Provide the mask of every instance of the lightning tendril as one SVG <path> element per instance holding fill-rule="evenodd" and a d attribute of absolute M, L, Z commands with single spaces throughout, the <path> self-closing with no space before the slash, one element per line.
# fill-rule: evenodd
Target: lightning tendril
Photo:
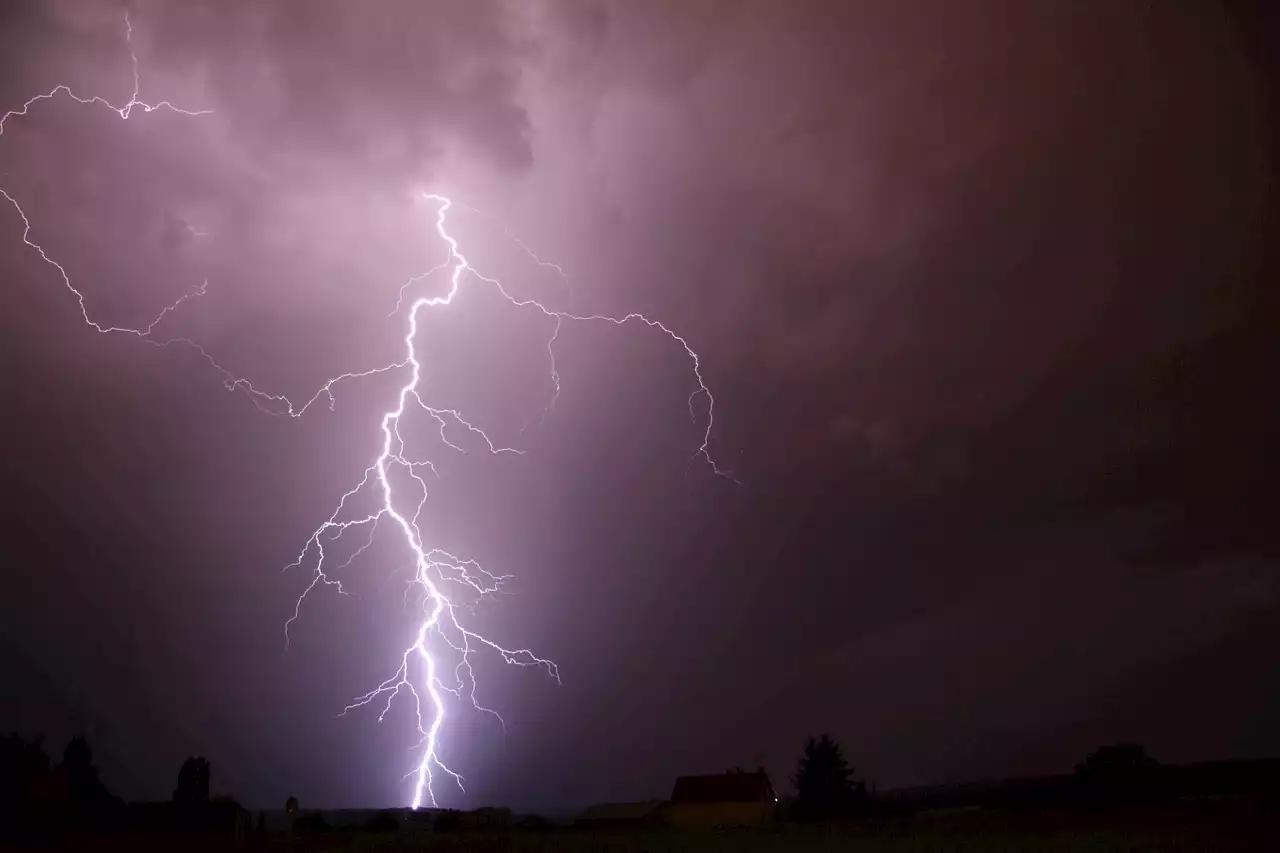
<path fill-rule="evenodd" d="M 559 398 L 561 377 L 554 350 L 565 321 L 645 326 L 670 338 L 688 356 L 696 386 L 687 400 L 690 415 L 696 425 L 699 399 L 705 399 L 705 418 L 693 458 L 703 460 L 715 474 L 733 480 L 732 474 L 718 467 L 709 450 L 716 402 L 703 376 L 700 359 L 687 340 L 660 322 L 637 312 L 618 316 L 572 313 L 551 308 L 536 299 L 517 297 L 498 280 L 476 270 L 448 229 L 448 214 L 455 202 L 443 195 L 425 192 L 421 198 L 435 206 L 434 232 L 449 254 L 444 262 L 402 283 L 389 317 L 406 316 L 402 360 L 330 377 L 308 399 L 297 402 L 284 395 L 270 394 L 221 366 L 200 344 L 188 338 L 158 338 L 155 333 L 165 320 L 186 302 L 207 292 L 207 280 L 162 308 L 145 326 L 131 327 L 102 323 L 93 318 L 83 292 L 74 285 L 66 269 L 32 238 L 33 225 L 18 201 L 0 186 L 0 194 L 15 208 L 23 224 L 22 241 L 53 268 L 76 300 L 84 323 L 99 333 L 121 333 L 158 347 L 184 346 L 195 350 L 221 377 L 227 390 L 242 392 L 264 413 L 298 419 L 321 400 L 331 409 L 336 404 L 335 389 L 347 380 L 397 374 L 404 375 L 393 406 L 381 415 L 378 452 L 356 484 L 340 496 L 331 515 L 315 529 L 289 568 L 310 567 L 311 579 L 298 598 L 284 629 L 287 649 L 290 628 L 300 615 L 305 598 L 320 585 L 346 592 L 330 572 L 343 569 L 372 546 L 380 529 L 390 527 L 414 561 L 410 587 L 419 590 L 422 615 L 392 675 L 342 709 L 342 715 L 367 706 L 379 708 L 377 719 L 383 721 L 398 697 L 405 697 L 416 718 L 418 760 L 405 776 L 415 778 L 411 806 L 437 805 L 435 781 L 443 775 L 462 789 L 464 779 L 442 759 L 440 737 L 446 718 L 446 694 L 507 726 L 500 715 L 477 700 L 473 655 L 491 652 L 507 664 L 543 670 L 559 683 L 558 665 L 526 648 L 509 648 L 468 628 L 458 611 L 468 605 L 454 599 L 459 592 L 482 597 L 500 591 L 510 575 L 493 575 L 477 563 L 426 543 L 419 522 L 430 494 L 427 477 L 436 475 L 434 463 L 408 457 L 401 423 L 412 408 L 434 420 L 442 444 L 464 453 L 463 434 L 494 454 L 523 454 L 520 449 L 499 445 L 456 409 L 431 406 L 421 392 L 422 367 L 416 346 L 420 318 L 427 310 L 449 306 L 465 283 L 492 287 L 513 307 L 542 313 L 550 326 L 546 346 L 553 392 L 542 413 L 545 419 Z M 139 61 L 133 46 L 133 26 L 126 12 L 123 28 L 131 62 L 133 93 L 122 107 L 98 96 L 82 97 L 60 84 L 0 116 L 0 137 L 8 121 L 24 117 L 37 103 L 63 96 L 88 107 L 104 107 L 128 121 L 137 107 L 144 114 L 167 111 L 194 117 L 210 114 L 212 110 L 186 110 L 164 100 L 153 104 L 140 99 Z M 363 531 L 363 543 L 333 571 L 324 547 L 352 531 Z M 437 296 L 415 296 L 404 306 L 413 289 L 447 268 L 449 275 L 447 292 Z M 504 228 L 504 233 L 538 265 L 554 269 L 568 285 L 568 277 L 559 265 L 542 260 Z M 376 510 L 359 516 L 349 506 L 367 492 L 376 497 Z M 404 480 L 393 486 L 393 472 Z"/>

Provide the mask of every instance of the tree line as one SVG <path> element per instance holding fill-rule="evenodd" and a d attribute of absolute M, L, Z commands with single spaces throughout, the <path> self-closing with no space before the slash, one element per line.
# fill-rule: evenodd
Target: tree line
<path fill-rule="evenodd" d="M 1210 762 L 1203 765 L 1163 765 L 1136 743 L 1117 743 L 1093 750 L 1068 774 L 1033 780 L 1010 780 L 1007 784 L 996 783 L 977 797 L 985 805 L 997 807 L 1068 808 L 1122 808 L 1160 806 L 1184 795 L 1265 789 L 1271 791 L 1280 790 L 1280 762 Z M 956 806 L 975 797 L 950 797 L 944 788 L 920 795 L 913 801 L 898 797 L 879 800 L 869 794 L 865 783 L 856 778 L 838 743 L 826 734 L 807 740 L 792 780 L 797 794 L 783 816 L 801 820 L 832 820 L 877 811 Z"/>
<path fill-rule="evenodd" d="M 138 828 L 233 830 L 243 832 L 250 814 L 231 798 L 210 798 L 211 763 L 202 756 L 187 757 L 180 767 L 170 803 L 127 804 L 103 785 L 88 739 L 80 735 L 72 737 L 63 748 L 61 760 L 55 762 L 45 749 L 43 739 L 15 734 L 0 735 L 0 835 L 65 828 L 81 828 L 99 830 Z"/>
<path fill-rule="evenodd" d="M 250 814 L 232 799 L 210 797 L 211 763 L 203 756 L 188 756 L 180 766 L 170 802 L 128 805 L 107 790 L 93 761 L 93 750 L 83 735 L 70 738 L 56 763 L 45 750 L 42 739 L 0 734 L 0 834 L 59 827 L 196 829 L 247 832 Z M 1164 767 L 1137 744 L 1123 743 L 1103 747 L 1088 754 L 1069 776 L 1050 777 L 1037 789 L 987 793 L 990 805 L 1121 807 L 1158 805 L 1186 792 L 1189 767 Z M 878 800 L 856 776 L 840 745 L 828 734 L 808 738 L 791 779 L 797 795 L 784 806 L 783 817 L 808 821 L 843 819 L 891 808 L 888 800 Z M 292 822 L 323 819 L 301 815 L 296 798 L 290 797 L 285 809 Z M 1245 768 L 1228 767 L 1206 769 L 1242 782 Z M 930 794 L 913 807 L 946 804 L 946 794 Z M 1208 780 L 1221 789 L 1223 778 Z"/>

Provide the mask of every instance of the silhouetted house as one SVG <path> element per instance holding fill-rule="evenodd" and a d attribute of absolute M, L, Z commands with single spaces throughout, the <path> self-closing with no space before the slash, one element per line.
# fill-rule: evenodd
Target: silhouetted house
<path fill-rule="evenodd" d="M 119 818 L 119 825 L 136 833 L 168 833 L 218 835 L 241 838 L 247 835 L 252 826 L 252 815 L 237 802 L 227 797 L 216 797 L 205 803 L 175 803 L 171 801 L 131 803 L 124 808 Z"/>
<path fill-rule="evenodd" d="M 418 809 L 405 809 L 398 812 L 402 829 L 411 832 L 431 831 L 435 829 L 440 817 L 446 813 L 442 810 L 431 808 L 420 808 Z"/>
<path fill-rule="evenodd" d="M 777 798 L 766 773 L 762 769 L 756 772 L 732 771 L 722 774 L 678 777 L 669 804 L 665 812 L 667 820 L 675 825 L 749 825 L 767 822 L 776 818 Z"/>
<path fill-rule="evenodd" d="M 595 829 L 628 828 L 657 825 L 663 822 L 665 801 L 646 801 L 627 803 L 609 803 L 593 805 L 584 810 L 575 820 L 575 826 Z"/>
<path fill-rule="evenodd" d="M 474 810 L 461 812 L 459 816 L 459 823 L 461 828 L 483 828 L 481 829 L 508 827 L 514 822 L 511 810 L 507 808 L 489 807 L 483 807 Z"/>

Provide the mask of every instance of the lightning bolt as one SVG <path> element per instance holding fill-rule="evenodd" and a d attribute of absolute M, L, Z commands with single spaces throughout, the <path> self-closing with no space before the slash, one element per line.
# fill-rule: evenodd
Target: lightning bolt
<path fill-rule="evenodd" d="M 207 281 L 168 304 L 145 326 L 127 327 L 95 321 L 82 291 L 73 284 L 65 268 L 32 238 L 33 225 L 16 199 L 1 187 L 0 194 L 16 209 L 23 222 L 22 241 L 54 269 L 78 303 L 83 321 L 96 332 L 127 334 L 156 347 L 185 346 L 196 350 L 220 376 L 228 390 L 241 392 L 267 414 L 298 418 L 323 399 L 331 410 L 336 403 L 335 388 L 347 380 L 388 374 L 404 376 L 391 407 L 381 414 L 378 451 L 357 483 L 340 496 L 332 513 L 312 533 L 288 569 L 310 566 L 311 577 L 284 626 L 287 649 L 291 625 L 300 617 L 305 599 L 320 585 L 347 594 L 333 572 L 344 569 L 371 547 L 380 529 L 391 529 L 413 560 L 413 574 L 406 591 L 418 590 L 421 617 L 392 675 L 342 709 L 340 716 L 367 706 L 380 707 L 377 719 L 382 722 L 398 698 L 405 697 L 416 718 L 418 759 L 406 776 L 415 779 L 411 806 L 437 805 L 435 781 L 443 775 L 463 790 L 464 778 L 441 757 L 441 733 L 446 720 L 446 693 L 506 726 L 502 716 L 478 701 L 473 655 L 491 653 L 510 665 L 541 669 L 560 683 L 558 665 L 526 648 L 510 648 L 468 628 L 459 611 L 471 607 L 460 595 L 478 600 L 499 592 L 510 576 L 491 574 L 478 563 L 428 544 L 419 524 L 430 494 L 428 479 L 437 475 L 434 462 L 409 456 L 401 424 L 409 410 L 421 411 L 434 421 L 440 441 L 454 451 L 467 452 L 459 441 L 478 442 L 491 454 L 523 454 L 520 449 L 500 445 L 456 409 L 431 406 L 422 393 L 423 368 L 417 349 L 420 317 L 428 310 L 448 307 L 465 284 L 491 287 L 514 308 L 539 312 L 550 322 L 546 348 L 554 391 L 542 414 L 549 415 L 561 391 L 555 348 L 565 322 L 640 325 L 663 334 L 683 349 L 690 362 L 696 386 L 687 399 L 690 418 L 698 423 L 698 400 L 705 400 L 705 420 L 693 458 L 703 460 L 716 475 L 733 480 L 733 474 L 718 467 L 709 450 L 716 402 L 703 376 L 700 358 L 687 340 L 662 323 L 637 312 L 618 316 L 570 313 L 512 293 L 502 282 L 475 269 L 448 230 L 448 215 L 455 202 L 443 195 L 425 192 L 421 198 L 435 207 L 434 232 L 448 253 L 444 262 L 402 283 L 389 318 L 406 315 L 402 360 L 329 378 L 304 402 L 265 392 L 222 367 L 199 343 L 187 338 L 158 339 L 154 334 L 163 321 L 186 301 L 206 292 Z M 25 116 L 36 103 L 63 95 L 83 105 L 106 107 L 128 121 L 136 107 L 147 113 L 164 109 L 194 117 L 212 110 L 183 110 L 166 101 L 150 104 L 140 100 L 140 77 L 128 14 L 123 21 L 133 74 L 133 94 L 120 108 L 100 97 L 80 97 L 64 84 L 34 97 L 0 117 L 0 136 L 9 120 Z M 364 540 L 345 561 L 331 570 L 325 547 L 352 531 L 363 531 Z M 404 302 L 416 287 L 448 269 L 448 287 L 442 295 L 413 297 L 405 313 Z M 505 234 L 540 266 L 552 268 L 568 283 L 564 269 L 541 259 L 504 229 Z M 366 495 L 373 497 L 375 508 L 362 514 L 352 507 Z"/>

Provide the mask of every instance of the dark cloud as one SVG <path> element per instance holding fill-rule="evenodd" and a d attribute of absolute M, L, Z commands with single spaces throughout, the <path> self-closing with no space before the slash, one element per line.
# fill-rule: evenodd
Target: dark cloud
<path fill-rule="evenodd" d="M 375 12 L 340 2 L 210 3 L 165 3 L 143 8 L 148 48 L 143 58 L 161 70 L 196 77 L 255 151 L 282 160 L 321 153 L 344 162 L 341 168 L 401 176 L 422 170 L 436 149 L 447 144 L 464 144 L 502 171 L 519 171 L 531 166 L 528 116 L 515 97 L 524 50 L 501 3 L 382 3 Z"/>

